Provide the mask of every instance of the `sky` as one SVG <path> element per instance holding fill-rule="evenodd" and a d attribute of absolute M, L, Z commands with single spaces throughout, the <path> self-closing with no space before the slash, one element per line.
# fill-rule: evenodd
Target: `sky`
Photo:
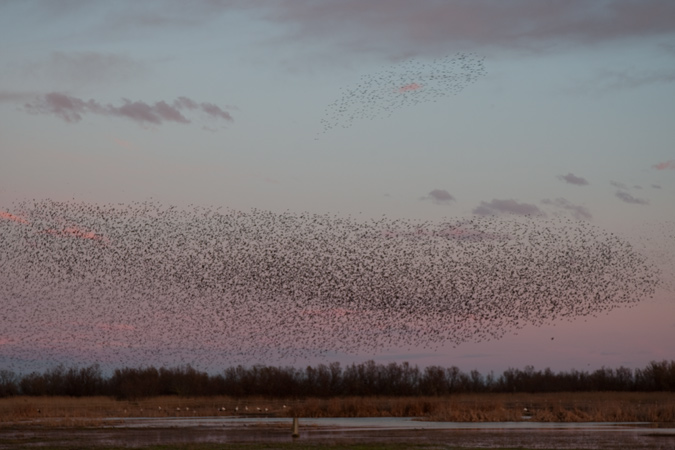
<path fill-rule="evenodd" d="M 498 371 L 528 365 L 559 370 L 646 366 L 652 360 L 675 359 L 675 306 L 675 127 L 675 3 L 670 0 L 456 0 L 440 1 L 368 0 L 153 1 L 1 0 L 0 5 L 0 219 L 6 227 L 28 225 L 18 204 L 35 199 L 91 205 L 126 204 L 149 201 L 182 208 L 199 207 L 335 215 L 365 221 L 380 217 L 421 222 L 493 217 L 527 216 L 573 219 L 625 238 L 660 271 L 657 291 L 630 307 L 511 329 L 498 339 L 436 346 L 336 353 L 330 357 L 347 362 L 369 359 Z M 9 321 L 35 326 L 26 310 L 45 299 L 28 298 L 25 310 L 0 317 L 0 361 L 18 370 L 45 367 L 58 362 L 84 364 L 96 360 L 75 342 L 60 357 L 37 355 L 30 361 L 17 353 L 19 332 Z M 80 238 L 95 237 L 96 231 L 69 224 L 59 233 Z M 131 324 L 97 322 L 96 328 L 123 333 Z M 250 363 L 285 364 L 270 353 Z M 164 355 L 158 362 L 180 365 L 184 360 Z M 323 360 L 309 358 L 291 361 L 300 365 Z"/>

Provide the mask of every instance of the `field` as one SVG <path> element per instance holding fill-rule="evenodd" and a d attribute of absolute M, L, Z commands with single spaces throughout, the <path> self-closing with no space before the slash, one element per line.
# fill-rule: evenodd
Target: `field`
<path fill-rule="evenodd" d="M 296 450 L 315 450 L 319 449 L 326 450 L 456 450 L 480 450 L 480 448 L 457 447 L 439 444 L 405 444 L 383 443 L 347 444 L 289 443 L 261 444 L 197 444 L 155 445 L 137 448 L 139 450 L 285 450 L 289 449 Z M 40 450 L 84 450 L 91 447 L 85 446 L 47 446 L 40 446 Z M 96 446 L 97 450 L 116 450 L 129 449 L 125 446 Z M 515 448 L 493 448 L 490 450 L 516 450 Z M 31 449 L 35 447 L 27 446 L 12 447 L 19 449 Z M 527 450 L 519 446 L 517 450 Z"/>
<path fill-rule="evenodd" d="M 523 394 L 468 394 L 437 397 L 358 397 L 287 399 L 270 399 L 259 397 L 234 398 L 230 397 L 183 397 L 175 396 L 155 397 L 131 401 L 114 399 L 107 397 L 34 397 L 22 396 L 0 399 L 0 427 L 39 423 L 43 426 L 99 426 L 104 418 L 240 416 L 247 417 L 416 417 L 424 420 L 462 422 L 500 422 L 509 421 L 564 422 L 675 422 L 675 392 L 588 392 L 583 393 Z"/>
<path fill-rule="evenodd" d="M 651 450 L 669 447 L 674 444 L 673 425 L 675 421 L 675 392 L 640 393 L 591 392 L 587 393 L 523 394 L 470 394 L 435 397 L 362 397 L 287 399 L 215 397 L 154 397 L 132 401 L 103 397 L 36 397 L 22 396 L 0 399 L 0 450 L 39 448 L 50 450 L 95 448 L 105 450 L 131 447 L 148 450 L 208 450 L 333 449 L 379 450 L 384 449 L 456 449 L 473 450 L 481 448 L 521 449 L 538 448 L 556 449 L 629 448 Z M 289 425 L 293 416 L 304 418 L 347 417 L 415 417 L 422 421 L 484 422 L 658 422 L 661 426 L 623 434 L 604 431 L 592 431 L 598 424 L 589 424 L 590 428 L 573 430 L 528 427 L 523 429 L 492 427 L 475 430 L 442 430 L 420 429 L 373 431 L 349 431 L 301 422 L 301 438 L 292 440 Z M 248 418 L 247 425 L 221 425 L 182 427 L 166 423 L 157 428 L 133 428 L 131 419 L 142 417 L 171 418 L 216 416 Z M 256 421 L 265 417 L 285 419 L 280 422 Z M 109 418 L 128 419 L 114 422 L 119 426 L 111 428 Z M 605 439 L 613 439 L 613 446 L 602 446 Z"/>

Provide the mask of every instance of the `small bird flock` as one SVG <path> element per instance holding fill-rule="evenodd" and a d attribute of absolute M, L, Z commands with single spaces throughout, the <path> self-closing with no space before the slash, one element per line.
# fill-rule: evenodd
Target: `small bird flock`
<path fill-rule="evenodd" d="M 483 58 L 471 53 L 462 53 L 435 59 L 429 62 L 410 60 L 379 72 L 362 76 L 357 84 L 343 89 L 340 98 L 328 105 L 321 120 L 321 135 L 335 128 L 350 128 L 356 121 L 390 117 L 397 109 L 410 107 L 422 103 L 435 102 L 445 97 L 456 94 L 486 74 Z"/>
<path fill-rule="evenodd" d="M 632 305 L 653 295 L 659 284 L 659 271 L 626 241 L 587 222 L 561 218 L 493 216 L 431 222 L 398 219 L 358 220 L 350 216 L 253 210 L 247 212 L 202 206 L 180 208 L 151 201 L 125 204 L 98 204 L 44 200 L 21 201 L 0 215 L 0 360 L 16 365 L 68 359 L 129 367 L 130 362 L 159 365 L 193 364 L 202 369 L 227 364 L 302 360 L 311 357 L 379 352 L 394 348 L 436 348 L 442 345 L 497 339 L 526 325 L 574 319 Z"/>

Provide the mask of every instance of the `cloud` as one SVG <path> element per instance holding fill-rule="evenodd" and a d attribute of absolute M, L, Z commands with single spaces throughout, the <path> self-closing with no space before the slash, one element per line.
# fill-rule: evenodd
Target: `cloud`
<path fill-rule="evenodd" d="M 649 204 L 649 200 L 634 197 L 630 194 L 626 192 L 622 191 L 617 191 L 615 195 L 624 202 L 632 204 L 641 204 L 645 205 Z"/>
<path fill-rule="evenodd" d="M 434 189 L 426 196 L 421 198 L 421 200 L 425 200 L 429 199 L 433 201 L 433 203 L 441 205 L 446 205 L 456 200 L 448 191 L 439 189 Z"/>
<path fill-rule="evenodd" d="M 159 125 L 165 122 L 188 124 L 192 122 L 182 114 L 181 110 L 185 109 L 192 110 L 198 110 L 212 118 L 233 121 L 231 115 L 212 103 L 198 103 L 186 97 L 180 97 L 171 104 L 161 101 L 151 104 L 140 101 L 132 101 L 124 98 L 121 105 L 117 106 L 110 104 L 102 104 L 92 99 L 84 100 L 62 93 L 52 92 L 24 104 L 24 108 L 28 113 L 54 115 L 69 123 L 79 122 L 84 115 L 91 114 L 105 116 L 123 117 L 144 125 L 148 124 Z"/>
<path fill-rule="evenodd" d="M 651 187 L 655 189 L 662 189 L 662 186 L 657 184 L 652 184 Z"/>
<path fill-rule="evenodd" d="M 625 184 L 615 181 L 611 180 L 610 183 L 613 186 L 620 189 L 627 190 L 628 188 Z"/>
<path fill-rule="evenodd" d="M 220 118 L 230 121 L 233 120 L 230 114 L 214 104 L 204 102 L 199 104 L 191 99 L 184 97 L 178 97 L 174 102 L 175 105 L 180 108 L 186 108 L 192 110 L 198 110 L 200 109 L 207 114 L 213 117 Z M 232 106 L 228 106 L 229 109 L 237 109 L 236 107 Z"/>
<path fill-rule="evenodd" d="M 230 114 L 224 111 L 216 105 L 209 103 L 201 103 L 201 110 L 210 116 L 223 119 L 229 121 L 233 121 L 233 120 Z"/>
<path fill-rule="evenodd" d="M 178 109 L 169 105 L 163 101 L 157 102 L 153 106 L 140 101 L 133 102 L 123 98 L 123 105 L 117 107 L 108 105 L 107 109 L 100 110 L 103 114 L 107 113 L 116 116 L 126 117 L 141 123 L 147 122 L 159 125 L 164 121 L 169 121 L 181 123 L 190 123 L 190 121 L 182 115 Z M 94 112 L 100 112 L 94 109 Z"/>
<path fill-rule="evenodd" d="M 586 207 L 578 205 L 575 205 L 564 198 L 558 198 L 554 200 L 546 199 L 542 200 L 542 204 L 550 205 L 562 209 L 566 210 L 570 212 L 574 218 L 581 220 L 582 219 L 588 220 L 592 219 L 592 215 Z"/>
<path fill-rule="evenodd" d="M 499 50 L 507 49 L 542 51 L 573 46 L 621 41 L 627 38 L 667 37 L 675 32 L 675 3 L 671 0 L 605 0 L 601 1 L 575 0 L 454 0 L 450 1 L 426 0 L 413 1 L 405 0 L 203 0 L 186 5 L 182 2 L 137 2 L 132 9 L 124 2 L 112 2 L 96 27 L 99 33 L 123 35 L 146 33 L 156 30 L 178 30 L 195 29 L 228 14 L 241 12 L 285 28 L 277 42 L 323 43 L 338 48 L 341 54 L 375 52 L 391 57 L 410 56 L 420 52 L 440 55 L 461 50 L 490 47 Z M 46 4 L 68 4 L 67 8 L 50 8 L 62 13 L 56 18 L 71 17 L 77 12 L 91 18 L 91 2 L 39 2 Z M 334 59 L 337 52 L 323 51 Z M 47 7 L 42 6 L 39 12 L 46 16 Z"/>
<path fill-rule="evenodd" d="M 570 173 L 566 174 L 568 175 L 562 175 L 558 176 L 559 179 L 569 184 L 580 185 L 587 185 L 589 184 L 587 180 L 582 177 L 575 176 L 574 174 Z"/>
<path fill-rule="evenodd" d="M 487 216 L 488 215 L 496 215 L 504 213 L 508 213 L 522 215 L 546 215 L 535 205 L 524 203 L 520 203 L 512 199 L 494 199 L 490 202 L 483 202 L 477 207 L 473 211 L 474 214 Z"/>
<path fill-rule="evenodd" d="M 652 167 L 657 170 L 675 170 L 675 160 L 669 160 L 667 161 L 661 162 L 654 165 Z"/>
<path fill-rule="evenodd" d="M 345 48 L 375 48 L 380 43 L 391 43 L 403 52 L 413 52 L 419 49 L 446 51 L 451 45 L 478 46 L 540 50 L 562 45 L 589 44 L 620 40 L 624 38 L 667 35 L 675 32 L 675 3 L 670 0 L 608 0 L 601 2 L 590 2 L 583 0 L 516 0 L 507 2 L 491 0 L 422 1 L 392 0 L 334 0 L 312 1 L 282 0 L 273 2 L 256 2 L 266 19 L 291 26 L 295 32 L 292 36 L 300 40 L 305 38 L 336 40 Z"/>

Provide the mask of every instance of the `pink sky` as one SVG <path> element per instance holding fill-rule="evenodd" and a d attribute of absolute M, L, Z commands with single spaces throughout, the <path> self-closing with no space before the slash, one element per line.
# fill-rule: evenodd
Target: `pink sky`
<path fill-rule="evenodd" d="M 670 161 L 665 161 L 654 165 L 653 167 L 658 170 L 675 170 L 675 160 L 668 160 Z"/>
<path fill-rule="evenodd" d="M 673 318 L 657 311 L 671 308 L 672 285 L 661 285 L 654 299 L 630 304 L 631 308 L 608 304 L 606 314 L 591 307 L 589 315 L 543 315 L 533 310 L 515 321 L 511 316 L 519 305 L 530 308 L 540 304 L 535 294 L 524 294 L 516 304 L 503 304 L 501 285 L 542 267 L 521 268 L 531 257 L 540 258 L 536 252 L 506 268 L 500 261 L 512 248 L 527 252 L 526 242 L 535 249 L 556 233 L 553 220 L 547 219 L 531 231 L 534 224 L 523 218 L 516 226 L 493 219 L 418 224 L 400 221 L 353 225 L 363 229 L 347 239 L 357 238 L 358 246 L 349 251 L 370 256 L 363 261 L 348 259 L 361 275 L 347 272 L 338 258 L 327 271 L 316 265 L 318 280 L 334 271 L 339 281 L 332 289 L 350 289 L 354 299 L 334 298 L 350 306 L 327 307 L 317 293 L 306 297 L 301 284 L 285 297 L 280 286 L 272 294 L 262 286 L 240 298 L 233 290 L 207 287 L 226 280 L 217 274 L 231 263 L 255 256 L 258 248 L 272 251 L 279 242 L 287 242 L 270 254 L 284 255 L 285 264 L 248 273 L 243 265 L 236 270 L 243 279 L 266 277 L 297 263 L 291 246 L 297 232 L 315 234 L 327 244 L 324 233 L 340 233 L 339 219 L 299 215 L 231 212 L 224 216 L 208 209 L 183 210 L 152 205 L 95 205 L 48 202 L 33 210 L 23 204 L 24 216 L 3 212 L 6 230 L 33 226 L 40 214 L 57 223 L 77 213 L 86 224 L 96 217 L 102 234 L 114 233 L 107 246 L 94 246 L 77 240 L 63 246 L 51 238 L 74 237 L 99 240 L 102 235 L 75 227 L 49 228 L 37 232 L 50 237 L 25 249 L 41 257 L 24 262 L 19 242 L 16 265 L 26 271 L 4 274 L 10 286 L 33 299 L 35 310 L 23 308 L 22 298 L 7 298 L 6 308 L 12 324 L 2 337 L 2 356 L 21 360 L 38 347 L 45 359 L 60 354 L 79 354 L 80 360 L 93 359 L 110 365 L 123 361 L 159 364 L 171 355 L 181 355 L 198 367 L 210 368 L 234 362 L 264 363 L 276 353 L 280 361 L 322 361 L 329 356 L 344 362 L 364 357 L 382 361 L 406 348 L 411 362 L 422 365 L 443 363 L 484 370 L 536 360 L 561 371 L 565 369 L 546 353 L 555 347 L 567 362 L 589 366 L 599 362 L 641 367 L 647 358 L 661 358 L 668 350 L 648 348 L 655 335 L 633 335 L 630 345 L 599 337 L 623 331 L 637 316 L 654 324 L 657 336 L 672 334 Z M 294 225 L 264 237 L 269 241 L 226 244 L 222 251 L 235 252 L 236 259 L 210 259 L 209 255 L 220 246 L 208 227 L 240 220 L 242 231 L 261 223 L 262 218 L 291 220 Z M 430 242 L 453 249 L 445 259 L 462 250 L 472 255 L 431 286 L 415 279 L 431 275 L 436 268 L 429 264 L 417 276 L 412 275 L 433 253 L 421 259 L 415 247 Z M 384 257 L 382 267 L 373 266 L 373 255 L 397 244 L 407 253 L 403 280 L 386 287 L 393 268 Z M 594 246 L 603 246 L 603 234 L 584 222 L 562 230 L 566 237 L 575 232 Z M 448 290 L 453 311 L 430 309 L 425 297 L 433 298 L 438 289 Z M 629 272 L 614 280 L 618 267 L 608 266 L 605 276 L 617 285 L 636 275 Z M 193 224 L 180 233 L 191 237 L 178 246 L 170 226 L 181 226 Z M 619 265 L 625 257 L 618 243 L 609 238 Z M 338 253 L 350 248 L 337 240 L 325 250 Z M 559 242 L 578 259 L 577 241 Z M 486 250 L 494 266 L 484 266 L 478 258 Z M 549 283 L 556 284 L 558 268 L 550 267 Z M 548 254 L 565 257 L 556 245 L 548 247 Z M 672 261 L 661 260 L 662 270 L 673 272 Z M 584 348 L 578 333 L 595 343 Z M 307 247 L 301 259 L 318 257 Z M 479 283 L 471 272 L 487 270 Z M 367 304 L 361 298 L 382 291 Z M 372 286 L 364 285 L 361 277 L 372 277 Z M 467 292 L 475 282 L 477 298 Z M 523 340 L 533 342 L 523 354 Z M 300 283 L 303 279 L 294 277 L 284 283 Z M 502 311 L 494 316 L 491 301 Z M 578 278 L 575 287 L 588 289 Z M 575 270 L 577 259 L 566 262 Z M 335 228 L 328 226 L 330 220 L 338 220 Z M 467 296 L 463 307 L 457 296 Z M 485 297 L 492 289 L 501 294 Z M 165 229 L 170 236 L 156 233 Z M 329 288 L 322 295 L 333 295 Z"/>
<path fill-rule="evenodd" d="M 441 0 L 287 0 L 225 1 L 100 2 L 35 0 L 0 3 L 0 47 L 0 87 L 0 367 L 35 362 L 35 370 L 67 361 L 147 364 L 194 362 L 200 368 L 229 362 L 306 364 L 326 355 L 342 360 L 385 359 L 485 369 L 531 364 L 561 369 L 624 365 L 640 368 L 653 359 L 675 359 L 675 350 L 662 343 L 675 341 L 675 243 L 675 129 L 672 125 L 675 78 L 675 2 L 671 0 Z M 602 303 L 583 311 L 591 295 L 605 293 Z"/>

